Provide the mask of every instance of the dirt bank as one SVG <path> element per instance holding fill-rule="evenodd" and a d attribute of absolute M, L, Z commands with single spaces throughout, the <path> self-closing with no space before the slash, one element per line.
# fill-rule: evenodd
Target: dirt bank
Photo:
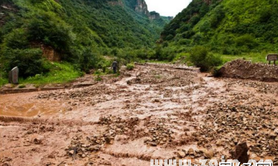
<path fill-rule="evenodd" d="M 102 165 L 135 165 L 150 166 L 150 159 L 158 158 L 165 159 L 173 158 L 194 159 L 214 158 L 219 160 L 222 155 L 230 158 L 237 143 L 246 141 L 249 147 L 250 158 L 257 159 L 273 159 L 278 165 L 278 129 L 278 83 L 271 83 L 256 81 L 250 81 L 238 79 L 218 79 L 205 76 L 197 71 L 185 70 L 180 67 L 176 68 L 158 65 L 147 65 L 145 66 L 136 66 L 135 71 L 126 71 L 119 77 L 103 77 L 102 81 L 93 86 L 60 90 L 19 94 L 0 95 L 0 152 L 0 165 L 15 165 L 38 166 L 47 165 L 51 166 Z"/>
<path fill-rule="evenodd" d="M 219 74 L 219 75 L 223 77 L 234 78 L 249 79 L 265 81 L 278 81 L 278 66 L 268 65 L 270 64 L 256 63 L 251 63 L 253 62 L 238 59 L 227 63 L 220 69 Z"/>

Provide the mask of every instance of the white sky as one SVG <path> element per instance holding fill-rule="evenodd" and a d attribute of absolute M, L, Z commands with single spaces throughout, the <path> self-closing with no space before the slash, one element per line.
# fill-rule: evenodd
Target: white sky
<path fill-rule="evenodd" d="M 185 8 L 189 5 L 188 4 L 193 0 L 145 0 L 147 4 L 149 12 L 150 11 L 155 11 L 159 13 L 160 15 L 165 16 L 175 16 Z"/>

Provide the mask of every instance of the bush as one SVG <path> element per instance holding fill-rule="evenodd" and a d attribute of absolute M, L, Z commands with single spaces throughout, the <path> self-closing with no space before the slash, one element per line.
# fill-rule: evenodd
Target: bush
<path fill-rule="evenodd" d="M 40 12 L 35 15 L 34 15 L 32 20 L 26 24 L 28 31 L 29 36 L 29 41 L 32 41 L 41 42 L 45 45 L 47 45 L 51 46 L 56 50 L 67 53 L 69 50 L 70 45 L 72 44 L 73 40 L 75 37 L 72 31 L 72 27 L 58 17 L 54 14 L 49 12 Z"/>
<path fill-rule="evenodd" d="M 221 75 L 220 68 L 221 70 L 222 66 L 216 66 L 218 67 L 213 67 L 212 70 L 212 75 L 215 77 L 220 77 Z"/>
<path fill-rule="evenodd" d="M 189 39 L 180 39 L 178 42 L 179 45 L 189 45 L 191 42 L 191 40 Z"/>
<path fill-rule="evenodd" d="M 241 47 L 245 46 L 249 48 L 250 49 L 251 49 L 257 46 L 258 45 L 254 37 L 249 34 L 245 34 L 245 35 L 238 37 L 235 41 L 237 46 Z"/>
<path fill-rule="evenodd" d="M 87 48 L 82 54 L 79 58 L 79 64 L 81 68 L 81 70 L 87 72 L 85 73 L 89 73 L 90 69 L 97 67 L 97 63 L 100 59 L 98 54 L 94 52 L 91 49 Z"/>
<path fill-rule="evenodd" d="M 211 16 L 210 20 L 210 24 L 212 28 L 217 28 L 219 24 L 225 16 L 225 13 L 222 5 L 220 5 L 216 7 L 215 10 L 214 14 Z"/>
<path fill-rule="evenodd" d="M 132 63 L 128 64 L 127 65 L 127 70 L 133 70 L 134 68 L 134 64 L 130 64 Z"/>
<path fill-rule="evenodd" d="M 23 49 L 27 47 L 28 47 L 27 35 L 24 29 L 15 29 L 13 30 L 12 31 L 12 32 L 6 35 L 4 41 L 6 44 L 6 46 L 11 48 L 14 49 L 18 48 Z"/>
<path fill-rule="evenodd" d="M 13 68 L 13 67 L 18 66 L 19 70 L 19 76 L 25 78 L 36 75 L 37 74 L 45 73 L 49 71 L 49 66 L 42 56 L 42 52 L 41 49 L 27 49 L 23 50 L 19 49 L 10 49 L 6 50 L 4 55 L 5 55 L 4 59 L 6 63 L 5 62 L 5 67 L 6 73 Z"/>
<path fill-rule="evenodd" d="M 190 52 L 190 58 L 189 56 L 190 61 L 196 66 L 201 68 L 200 69 L 202 72 L 207 71 L 211 69 L 215 66 L 222 64 L 222 59 L 220 57 L 209 54 L 208 50 L 205 47 L 201 46 L 197 46 L 193 48 L 192 49 Z"/>

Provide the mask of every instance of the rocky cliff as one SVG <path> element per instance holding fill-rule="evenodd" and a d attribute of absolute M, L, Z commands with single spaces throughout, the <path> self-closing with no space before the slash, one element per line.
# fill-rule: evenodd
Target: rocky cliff
<path fill-rule="evenodd" d="M 149 15 L 149 13 L 147 5 L 145 1 L 143 0 L 136 0 L 137 2 L 136 1 L 135 11 L 142 14 L 147 15 Z"/>
<path fill-rule="evenodd" d="M 153 11 L 149 13 L 149 18 L 152 20 L 159 19 L 160 18 L 160 14 L 154 11 Z"/>

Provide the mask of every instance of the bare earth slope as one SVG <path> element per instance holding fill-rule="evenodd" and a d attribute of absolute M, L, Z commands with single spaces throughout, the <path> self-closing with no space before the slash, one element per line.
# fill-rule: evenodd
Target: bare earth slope
<path fill-rule="evenodd" d="M 164 159 L 173 158 L 193 159 L 212 158 L 219 159 L 223 154 L 229 158 L 237 143 L 246 141 L 249 147 L 250 158 L 255 159 L 267 158 L 275 160 L 276 165 L 278 160 L 278 129 L 278 83 L 271 83 L 233 79 L 218 79 L 206 77 L 198 72 L 171 68 L 170 66 L 136 66 L 134 71 L 124 72 L 120 78 L 103 78 L 103 81 L 90 87 L 42 92 L 0 95 L 0 165 L 15 165 L 38 166 L 47 165 L 51 166 L 78 165 L 135 165 L 150 166 L 150 159 L 160 158 Z"/>

